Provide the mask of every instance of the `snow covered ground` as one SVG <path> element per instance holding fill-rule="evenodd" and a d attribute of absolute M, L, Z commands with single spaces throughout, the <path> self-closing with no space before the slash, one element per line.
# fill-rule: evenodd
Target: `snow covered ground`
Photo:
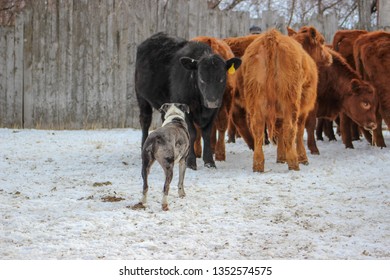
<path fill-rule="evenodd" d="M 288 171 L 286 165 L 276 164 L 276 146 L 265 146 L 266 173 L 252 173 L 252 153 L 240 138 L 235 144 L 227 144 L 227 162 L 217 162 L 217 169 L 206 169 L 199 158 L 197 171 L 187 169 L 185 181 L 186 198 L 180 199 L 177 193 L 177 165 L 169 197 L 170 212 L 161 211 L 162 188 L 164 176 L 158 163 L 153 166 L 150 177 L 149 202 L 145 210 L 134 210 L 130 207 L 139 202 L 142 187 L 140 149 L 141 131 L 131 129 L 84 131 L 57 131 L 0 129 L 0 259 L 152 259 L 169 259 L 390 259 L 390 151 L 369 146 L 366 141 L 354 142 L 355 150 L 346 150 L 341 142 L 318 142 L 321 156 L 308 155 L 310 163 L 298 172 Z M 385 140 L 390 147 L 390 133 L 385 131 Z"/>

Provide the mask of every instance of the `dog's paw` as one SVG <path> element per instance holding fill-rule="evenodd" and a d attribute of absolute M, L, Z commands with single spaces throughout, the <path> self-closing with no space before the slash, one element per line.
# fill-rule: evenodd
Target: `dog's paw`
<path fill-rule="evenodd" d="M 169 209 L 168 204 L 162 204 L 162 210 L 164 211 L 168 211 Z"/>

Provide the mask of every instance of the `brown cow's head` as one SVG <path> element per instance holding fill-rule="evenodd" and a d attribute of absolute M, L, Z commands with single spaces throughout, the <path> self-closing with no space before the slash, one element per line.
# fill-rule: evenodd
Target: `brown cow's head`
<path fill-rule="evenodd" d="M 376 127 L 376 110 L 378 105 L 378 101 L 376 95 L 374 87 L 369 83 L 365 81 L 356 79 L 352 79 L 350 84 L 351 88 L 350 93 L 345 96 L 343 108 L 347 108 L 347 115 L 355 122 L 359 125 L 363 127 L 367 130 L 374 130 Z"/>
<path fill-rule="evenodd" d="M 325 41 L 323 36 L 312 26 L 304 26 L 297 32 L 290 28 L 288 28 L 288 35 L 290 36 L 300 43 L 307 53 L 311 56 L 318 66 L 329 66 L 332 62 L 332 57 L 324 44 Z"/>

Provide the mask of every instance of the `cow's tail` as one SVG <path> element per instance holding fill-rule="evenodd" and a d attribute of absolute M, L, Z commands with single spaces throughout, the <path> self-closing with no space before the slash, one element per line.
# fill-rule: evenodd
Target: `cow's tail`
<path fill-rule="evenodd" d="M 268 57 L 266 81 L 267 101 L 267 113 L 268 117 L 266 121 L 266 124 L 270 140 L 273 140 L 276 135 L 275 125 L 276 123 L 277 97 L 277 89 L 276 87 L 277 83 L 276 78 L 277 80 L 277 66 L 276 68 L 278 57 L 277 58 L 278 41 L 277 37 L 280 36 L 276 30 L 272 30 L 266 34 L 266 42 Z"/>

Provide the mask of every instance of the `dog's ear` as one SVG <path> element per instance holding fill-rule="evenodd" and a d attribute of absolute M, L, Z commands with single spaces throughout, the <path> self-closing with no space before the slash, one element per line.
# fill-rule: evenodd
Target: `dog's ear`
<path fill-rule="evenodd" d="M 188 114 L 190 113 L 189 106 L 186 104 L 179 104 L 178 106 L 180 110 Z"/>
<path fill-rule="evenodd" d="M 170 103 L 164 103 L 159 109 L 158 111 L 161 113 L 166 113 L 168 109 L 171 105 Z"/>

